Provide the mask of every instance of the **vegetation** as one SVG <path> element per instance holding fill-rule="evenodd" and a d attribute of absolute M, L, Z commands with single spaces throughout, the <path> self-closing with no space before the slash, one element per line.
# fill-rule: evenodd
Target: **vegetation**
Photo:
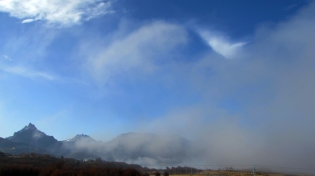
<path fill-rule="evenodd" d="M 129 176 L 141 176 L 140 171 L 135 168 L 142 168 L 137 165 L 129 165 L 125 163 L 111 162 L 104 162 L 99 159 L 94 160 L 80 161 L 74 159 L 58 158 L 48 155 L 41 155 L 33 153 L 32 154 L 12 155 L 5 155 L 4 153 L 0 153 L 0 176 L 105 176 L 109 175 L 114 176 L 114 175 Z"/>
<path fill-rule="evenodd" d="M 177 176 L 198 176 L 202 175 L 209 176 L 251 176 L 254 174 L 249 170 L 235 170 L 230 167 L 223 169 L 212 170 L 208 169 L 202 170 L 190 167 L 168 167 L 159 170 L 140 166 L 135 164 L 129 164 L 121 162 L 107 162 L 100 159 L 102 158 L 97 158 L 93 160 L 78 160 L 70 158 L 66 158 L 62 157 L 58 158 L 50 155 L 43 155 L 34 153 L 17 155 L 12 155 L 0 152 L 0 176 L 148 176 L 152 175 L 157 176 L 170 176 L 168 175 Z M 256 176 L 288 176 L 284 174 L 267 172 L 256 172 Z M 310 176 L 306 174 L 292 174 L 289 176 Z"/>

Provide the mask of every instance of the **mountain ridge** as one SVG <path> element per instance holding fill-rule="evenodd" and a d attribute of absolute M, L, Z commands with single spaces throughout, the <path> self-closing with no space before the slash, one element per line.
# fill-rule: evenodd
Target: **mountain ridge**
<path fill-rule="evenodd" d="M 63 141 L 61 142 L 75 142 L 81 140 L 88 140 L 97 141 L 88 135 L 84 134 L 78 134 L 74 137 Z"/>
<path fill-rule="evenodd" d="M 79 159 L 90 159 L 101 158 L 108 161 L 129 161 L 135 163 L 150 161 L 149 164 L 156 163 L 164 163 L 175 164 L 181 162 L 188 154 L 191 147 L 190 141 L 183 137 L 178 135 L 159 135 L 152 133 L 124 133 L 107 142 L 97 141 L 91 137 L 85 134 L 78 134 L 72 138 L 63 141 L 59 141 L 52 136 L 50 136 L 37 129 L 35 125 L 31 123 L 28 125 L 13 134 L 13 135 L 6 138 L 0 138 L 0 151 L 16 154 L 34 152 L 50 154 L 57 156 L 69 157 Z M 4 147 L 6 144 L 8 147 Z"/>
<path fill-rule="evenodd" d="M 31 123 L 29 123 L 29 125 L 24 127 L 24 128 L 13 134 L 13 136 L 10 136 L 6 138 L 4 138 L 13 142 L 20 142 L 32 145 L 33 146 L 46 149 L 52 147 L 52 148 L 58 145 L 59 141 L 57 140 L 52 136 L 47 135 L 43 132 L 39 130 Z"/>

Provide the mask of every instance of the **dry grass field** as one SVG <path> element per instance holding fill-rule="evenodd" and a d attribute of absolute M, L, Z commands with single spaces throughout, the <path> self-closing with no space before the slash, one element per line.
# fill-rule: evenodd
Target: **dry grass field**
<path fill-rule="evenodd" d="M 253 174 L 252 172 L 244 171 L 223 171 L 209 170 L 207 171 L 198 171 L 194 172 L 186 171 L 182 171 L 182 173 L 170 173 L 171 176 L 253 176 Z M 263 172 L 258 172 L 254 175 L 259 176 L 310 176 L 310 174 L 287 174 L 281 173 Z"/>

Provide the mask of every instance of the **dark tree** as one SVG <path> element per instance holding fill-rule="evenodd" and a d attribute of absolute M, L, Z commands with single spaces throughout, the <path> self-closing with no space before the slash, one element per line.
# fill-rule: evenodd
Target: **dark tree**
<path fill-rule="evenodd" d="M 123 176 L 140 176 L 141 175 L 140 172 L 136 171 L 138 170 L 132 169 L 127 169 L 123 172 Z"/>

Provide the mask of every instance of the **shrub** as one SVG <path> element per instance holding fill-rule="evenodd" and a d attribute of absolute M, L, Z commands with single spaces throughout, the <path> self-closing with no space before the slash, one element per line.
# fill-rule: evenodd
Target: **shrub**
<path fill-rule="evenodd" d="M 138 170 L 132 169 L 127 169 L 123 172 L 123 176 L 140 176 L 140 172 L 136 171 Z"/>

